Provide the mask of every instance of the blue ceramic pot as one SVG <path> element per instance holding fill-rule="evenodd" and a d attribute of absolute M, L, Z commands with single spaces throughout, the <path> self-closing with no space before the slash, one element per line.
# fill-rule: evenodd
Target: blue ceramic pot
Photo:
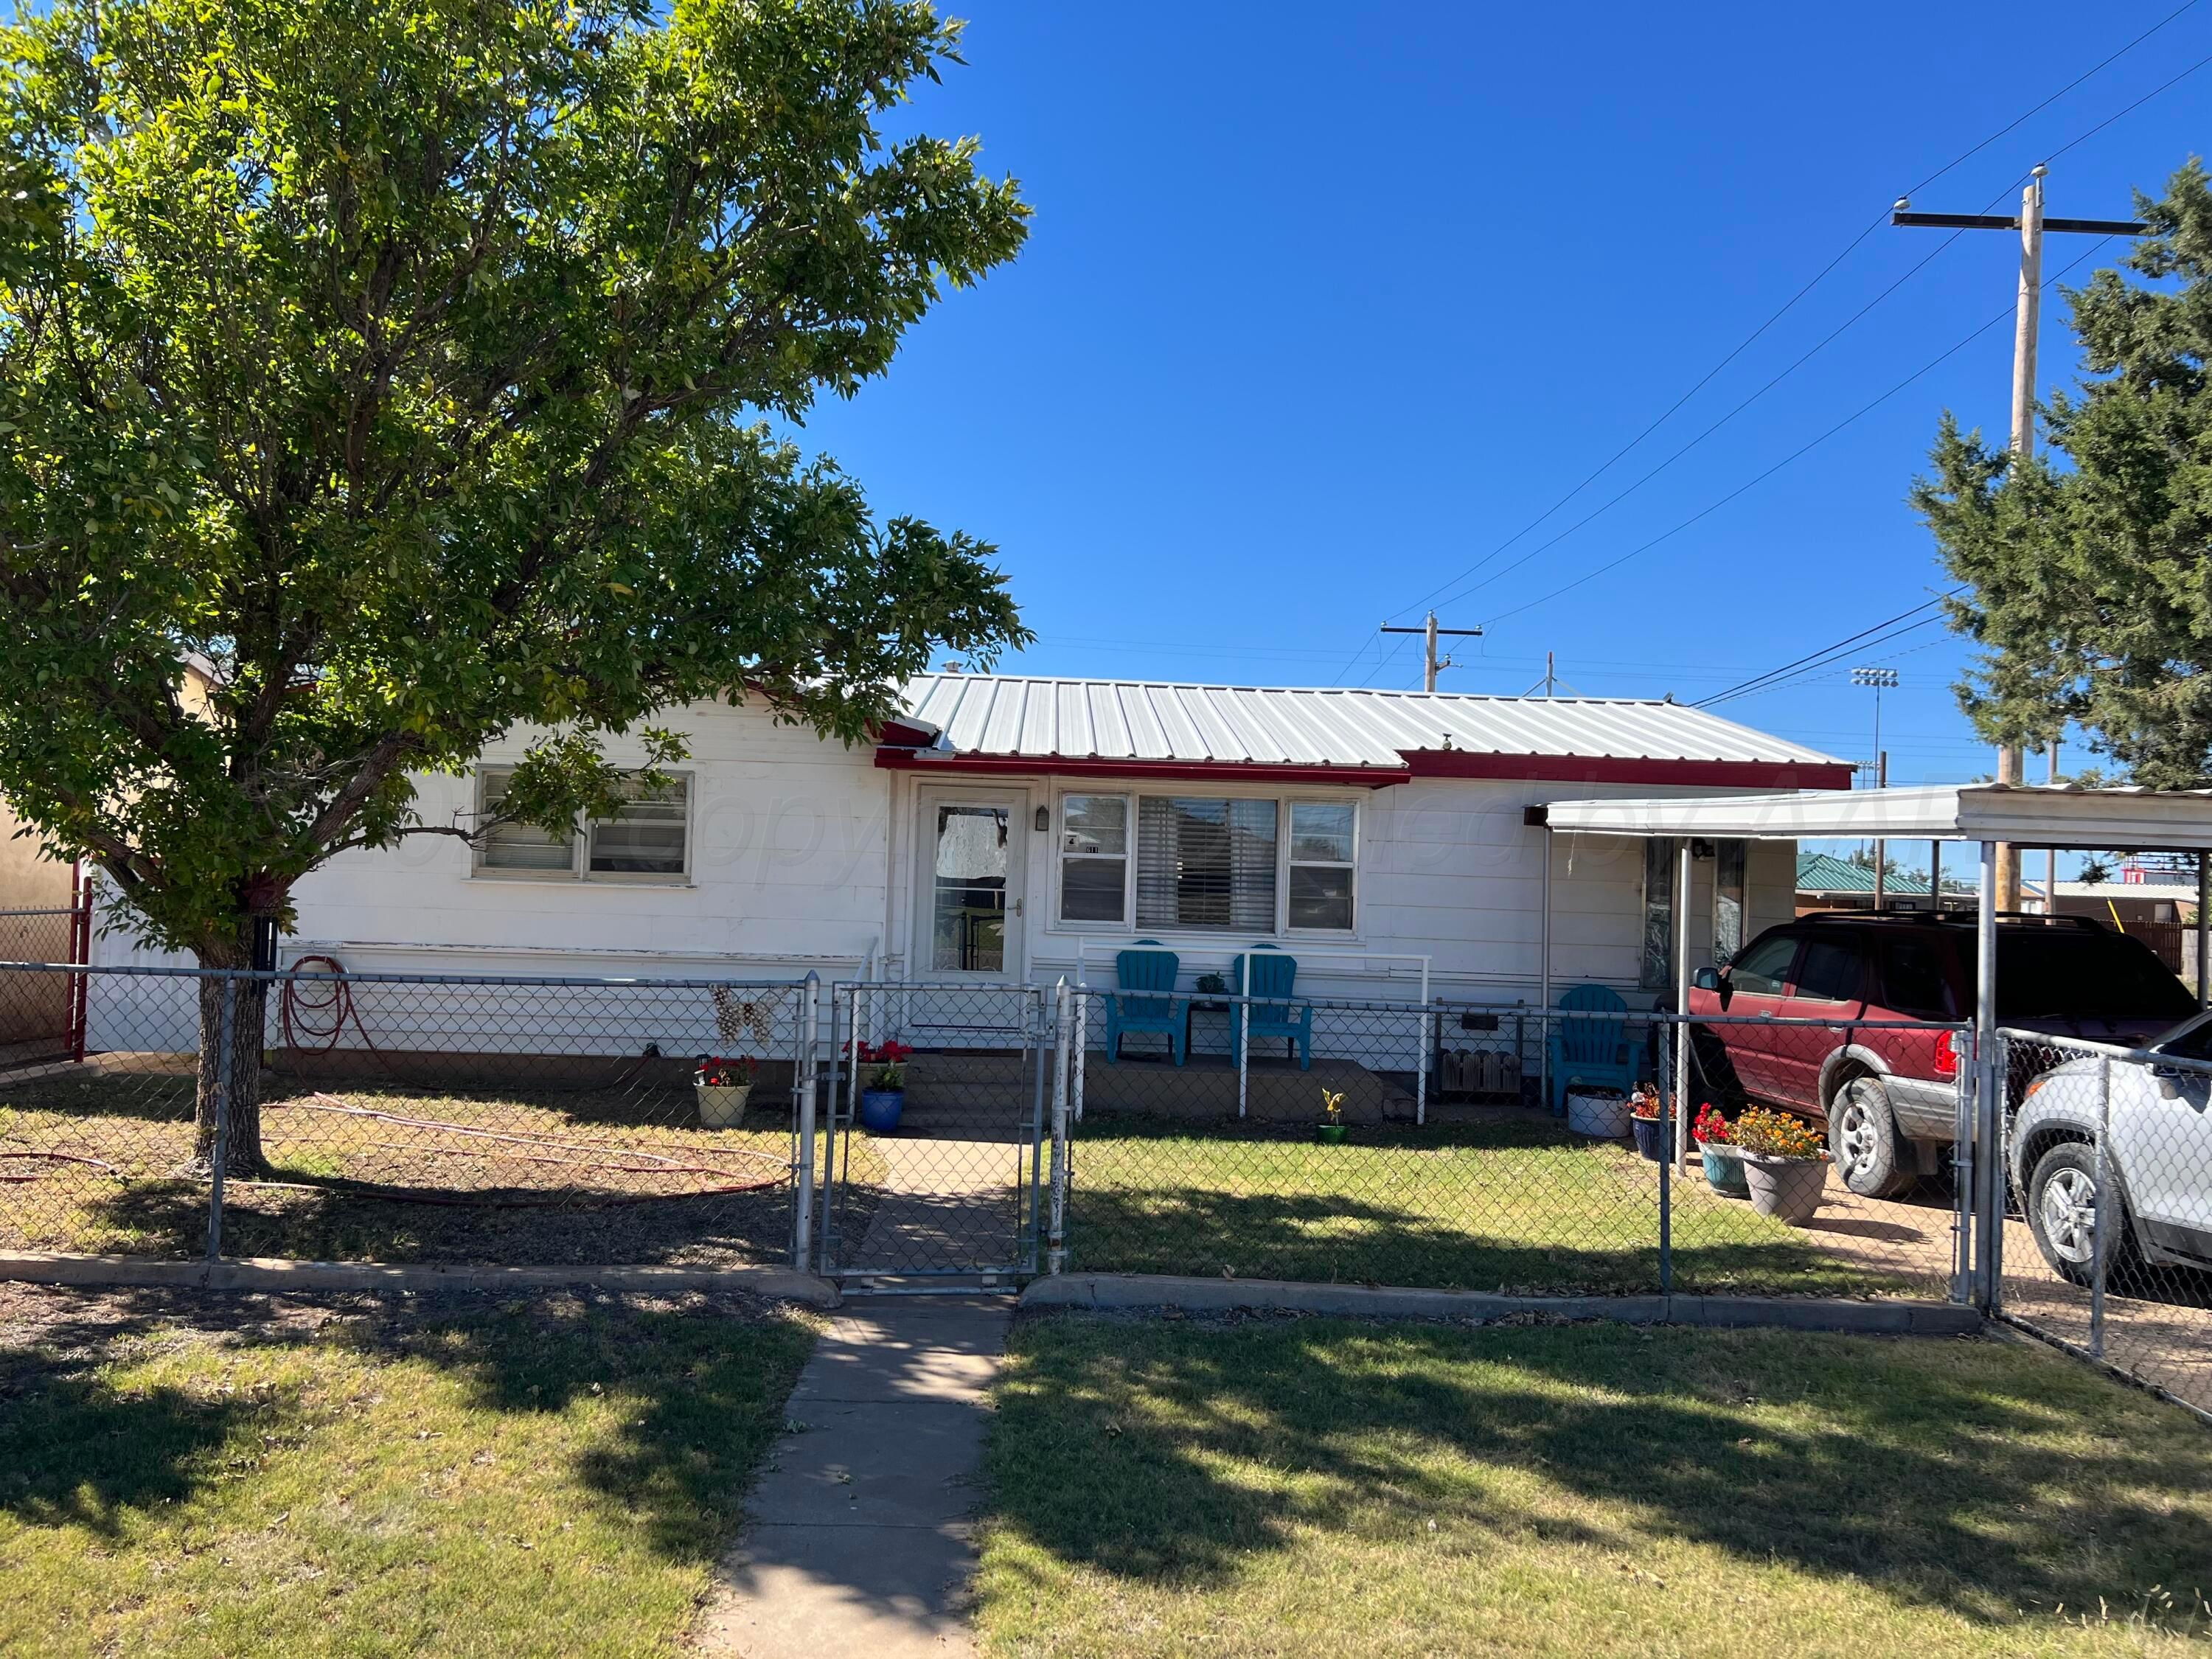
<path fill-rule="evenodd" d="M 1630 1120 L 1638 1152 L 1647 1159 L 1656 1162 L 1665 1162 L 1668 1153 L 1668 1139 L 1672 1125 L 1657 1118 L 1632 1116 Z"/>
<path fill-rule="evenodd" d="M 866 1089 L 861 1091 L 860 1115 L 863 1125 L 870 1130 L 881 1132 L 895 1129 L 900 1122 L 905 1094 L 902 1089 Z"/>
<path fill-rule="evenodd" d="M 1748 1200 L 1750 1194 L 1741 1157 L 1730 1151 L 1718 1151 L 1709 1146 L 1701 1148 L 1704 1174 L 1711 1189 L 1720 1195 Z"/>

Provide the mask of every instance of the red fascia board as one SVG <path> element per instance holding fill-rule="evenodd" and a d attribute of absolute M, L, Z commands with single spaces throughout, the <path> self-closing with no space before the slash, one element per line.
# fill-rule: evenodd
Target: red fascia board
<path fill-rule="evenodd" d="M 880 769 L 944 774 L 954 777 L 1013 774 L 1097 778 L 1197 781 L 1350 785 L 1377 789 L 1407 781 L 1411 775 L 1407 769 L 1342 766 L 1133 760 L 1103 760 L 974 755 L 924 758 L 909 750 L 882 746 L 876 750 L 875 765 Z"/>
<path fill-rule="evenodd" d="M 1453 750 L 1404 750 L 1412 776 L 1783 790 L 1850 789 L 1853 769 L 1850 764 L 1507 754 Z"/>
<path fill-rule="evenodd" d="M 918 748 L 929 744 L 937 735 L 933 729 L 894 719 L 884 721 L 872 735 L 872 740 L 879 744 L 899 748 Z"/>

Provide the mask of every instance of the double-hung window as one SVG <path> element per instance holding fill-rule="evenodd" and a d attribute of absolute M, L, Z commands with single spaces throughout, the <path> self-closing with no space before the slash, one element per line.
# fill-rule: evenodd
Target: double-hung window
<path fill-rule="evenodd" d="M 623 883 L 680 883 L 689 876 L 690 775 L 677 773 L 662 787 L 649 788 L 635 778 L 625 781 L 621 805 L 611 817 L 586 819 L 559 832 L 513 822 L 493 825 L 479 841 L 475 864 L 479 873 Z M 504 798 L 514 769 L 486 766 L 478 772 L 478 811 L 484 817 L 495 816 Z"/>
<path fill-rule="evenodd" d="M 1354 803 L 1249 798 L 1085 793 L 1063 794 L 1060 801 L 1057 919 L 1060 923 L 1132 926 L 1141 931 L 1219 931 L 1266 935 L 1293 931 L 1351 932 L 1354 925 L 1358 808 Z"/>

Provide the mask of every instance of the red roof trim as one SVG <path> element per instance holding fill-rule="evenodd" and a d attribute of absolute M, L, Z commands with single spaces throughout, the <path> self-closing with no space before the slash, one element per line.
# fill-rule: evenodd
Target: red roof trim
<path fill-rule="evenodd" d="M 1408 750 L 1404 752 L 1413 776 L 1535 781 L 1599 784 L 1640 784 L 1787 790 L 1850 789 L 1853 769 L 1847 763 L 1516 755 L 1454 750 Z"/>
<path fill-rule="evenodd" d="M 1376 789 L 1407 781 L 1410 774 L 1405 769 L 1364 767 L 1142 760 L 1105 760 L 1004 756 L 950 756 L 940 758 L 921 758 L 912 750 L 887 747 L 878 749 L 874 763 L 881 769 L 946 774 L 956 776 L 1009 775 L 1224 781 L 1346 784 Z"/>
<path fill-rule="evenodd" d="M 928 745 L 937 735 L 935 729 L 898 720 L 886 720 L 875 732 L 874 739 L 878 744 L 900 748 L 915 748 Z"/>

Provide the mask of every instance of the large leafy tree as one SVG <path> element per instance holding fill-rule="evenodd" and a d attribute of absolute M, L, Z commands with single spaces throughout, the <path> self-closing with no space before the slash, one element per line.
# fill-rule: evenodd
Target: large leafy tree
<path fill-rule="evenodd" d="M 687 702 L 744 696 L 848 740 L 890 712 L 896 684 L 943 644 L 982 658 L 1024 635 L 986 544 L 903 517 L 878 522 L 851 480 L 772 438 L 764 424 L 885 370 L 902 335 L 940 295 L 1016 253 L 1028 213 L 1013 184 L 982 176 L 973 142 L 883 136 L 884 116 L 956 57 L 957 29 L 918 0 L 63 0 L 6 30 L 0 258 L 0 790 L 54 847 L 96 862 L 144 937 L 224 968 L 247 963 L 258 922 L 288 920 L 295 882 L 339 850 L 485 827 L 419 821 L 410 775 L 459 770 L 503 732 L 543 729 L 502 811 L 549 824 L 607 804 L 620 781 L 599 756 L 604 735 L 644 729 L 657 756 L 681 753 L 682 734 L 645 724 Z M 215 1042 L 202 1041 L 201 1154 L 223 1111 L 235 1168 L 258 1165 L 259 1004 L 241 1004 L 232 1090 L 215 1091 Z"/>
<path fill-rule="evenodd" d="M 2037 741 L 2074 721 L 2142 784 L 2170 788 L 2212 785 L 2212 185 L 2194 161 L 2173 176 L 2162 199 L 2137 198 L 2149 233 L 2119 264 L 2067 295 L 2088 369 L 2075 395 L 2054 395 L 2043 417 L 2051 453 L 2024 462 L 1961 431 L 1947 414 L 1933 452 L 1933 474 L 1917 482 L 1911 499 L 1930 525 L 1950 573 L 1972 590 L 1952 605 L 1954 623 L 1987 648 L 1960 691 L 1983 734 L 1996 741 Z"/>

